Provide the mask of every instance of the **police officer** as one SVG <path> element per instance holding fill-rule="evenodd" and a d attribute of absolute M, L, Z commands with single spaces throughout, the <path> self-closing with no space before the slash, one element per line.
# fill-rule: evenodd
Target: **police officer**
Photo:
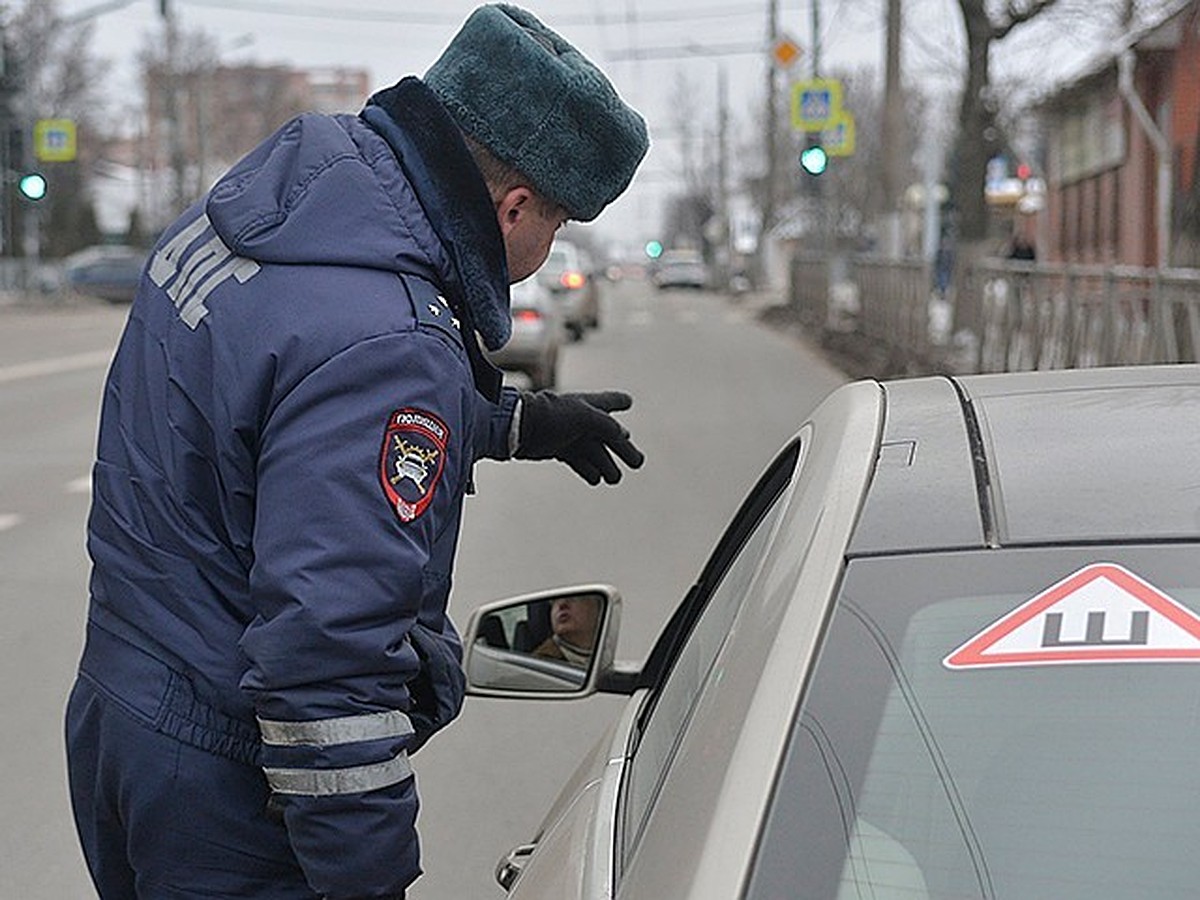
<path fill-rule="evenodd" d="M 423 79 L 409 77 L 374 96 L 359 116 L 301 115 L 253 151 L 166 231 L 151 256 L 105 386 L 88 530 L 92 570 L 86 644 L 67 712 L 70 787 L 79 837 L 101 898 L 396 898 L 420 873 L 411 754 L 459 712 L 463 689 L 460 642 L 446 614 L 461 505 L 478 458 L 559 459 L 592 484 L 616 481 L 643 458 L 613 414 L 630 406 L 626 394 L 525 394 L 504 386 L 477 343 L 496 349 L 510 337 L 508 285 L 535 272 L 565 219 L 591 220 L 626 188 L 648 147 L 644 123 L 592 64 L 527 11 L 496 4 L 477 9 Z"/>

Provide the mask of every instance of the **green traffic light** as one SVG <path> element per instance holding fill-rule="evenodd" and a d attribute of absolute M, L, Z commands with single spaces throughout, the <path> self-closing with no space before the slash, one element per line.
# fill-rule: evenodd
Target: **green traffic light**
<path fill-rule="evenodd" d="M 647 242 L 644 249 L 647 256 L 651 259 L 657 259 L 663 254 L 663 246 L 658 240 L 652 240 Z"/>
<path fill-rule="evenodd" d="M 813 145 L 800 152 L 799 162 L 804 171 L 811 175 L 820 175 L 826 170 L 828 163 L 828 154 L 821 145 Z"/>
<path fill-rule="evenodd" d="M 43 199 L 47 192 L 47 180 L 41 173 L 33 172 L 21 176 L 18 183 L 18 189 L 25 198 L 35 201 Z"/>

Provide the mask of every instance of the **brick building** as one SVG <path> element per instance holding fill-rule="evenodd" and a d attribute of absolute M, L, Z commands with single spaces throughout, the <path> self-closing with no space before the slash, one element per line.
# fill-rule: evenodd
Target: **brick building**
<path fill-rule="evenodd" d="M 1164 259 L 1175 265 L 1197 265 L 1200 241 L 1190 239 L 1192 209 L 1200 199 L 1197 171 L 1200 148 L 1200 0 L 1186 0 L 1161 22 L 1130 37 L 1125 49 L 1109 57 L 1044 101 L 1040 110 L 1046 141 L 1047 205 L 1038 229 L 1041 258 L 1050 261 L 1155 267 Z M 1168 150 L 1165 156 L 1158 151 L 1154 131 Z M 1139 103 L 1149 123 L 1138 114 Z M 1122 67 L 1128 72 L 1123 88 Z"/>

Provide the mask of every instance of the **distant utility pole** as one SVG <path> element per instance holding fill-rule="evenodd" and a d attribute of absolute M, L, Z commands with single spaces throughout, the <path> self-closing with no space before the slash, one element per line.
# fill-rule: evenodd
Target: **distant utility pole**
<path fill-rule="evenodd" d="M 900 209 L 904 186 L 903 179 L 902 136 L 904 121 L 901 56 L 901 33 L 902 23 L 901 0 L 887 0 L 886 25 L 885 91 L 882 130 L 883 167 L 882 180 L 884 211 L 882 226 L 883 249 L 886 256 L 896 259 L 901 254 Z"/>
<path fill-rule="evenodd" d="M 165 116 L 167 120 L 170 164 L 172 172 L 172 192 L 173 210 L 179 213 L 185 206 L 186 157 L 184 152 L 179 95 L 179 37 L 177 24 L 171 0 L 159 0 L 159 10 L 164 26 L 165 68 Z"/>
<path fill-rule="evenodd" d="M 21 168 L 22 162 L 14 151 L 22 147 L 17 142 L 20 132 L 15 113 L 16 94 L 18 89 L 14 61 L 9 50 L 6 25 L 0 21 L 0 171 L 3 175 L 4 185 L 0 203 L 0 254 L 15 255 L 14 244 L 14 193 L 9 186 L 10 176 Z"/>
<path fill-rule="evenodd" d="M 812 0 L 811 15 L 811 25 L 812 35 L 811 40 L 812 76 L 814 80 L 821 77 L 820 52 L 820 25 L 821 21 L 820 10 L 820 0 Z"/>
<path fill-rule="evenodd" d="M 779 127 L 778 70 L 772 59 L 767 66 L 767 70 L 766 161 L 765 191 L 763 201 L 760 243 L 758 254 L 761 261 L 767 234 L 772 226 L 775 214 L 776 196 L 778 177 L 778 133 Z M 768 0 L 768 48 L 774 48 L 779 38 L 779 11 L 778 0 Z"/>
<path fill-rule="evenodd" d="M 719 272 L 724 279 L 721 283 L 727 283 L 730 257 L 731 237 L 729 188 L 728 179 L 728 109 L 729 105 L 727 72 L 723 64 L 718 67 L 718 108 L 717 141 L 718 163 L 717 167 L 718 183 L 718 211 L 717 218 L 720 225 L 720 242 L 718 248 L 718 260 Z"/>

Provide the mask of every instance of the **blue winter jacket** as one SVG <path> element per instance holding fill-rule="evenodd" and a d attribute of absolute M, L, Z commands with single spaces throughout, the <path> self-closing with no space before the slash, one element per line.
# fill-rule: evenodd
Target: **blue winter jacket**
<path fill-rule="evenodd" d="M 418 805 L 407 755 L 458 713 L 462 701 L 461 643 L 445 613 L 462 504 L 477 458 L 506 458 L 515 395 L 482 359 L 474 334 L 498 347 L 508 336 L 508 284 L 502 240 L 485 184 L 450 121 L 420 80 L 408 78 L 374 98 L 360 116 L 301 115 L 246 157 L 164 235 L 151 256 L 105 387 L 88 536 L 93 565 L 88 641 L 81 672 L 132 708 L 156 708 L 149 724 L 186 742 L 262 768 L 313 892 L 328 898 L 397 896 L 421 872 L 414 824 Z"/>

